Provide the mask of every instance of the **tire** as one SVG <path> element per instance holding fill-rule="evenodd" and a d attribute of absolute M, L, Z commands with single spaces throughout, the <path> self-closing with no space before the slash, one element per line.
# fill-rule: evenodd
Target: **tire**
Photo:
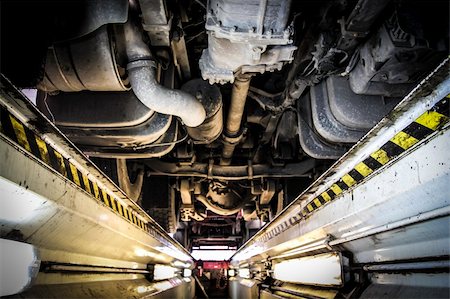
<path fill-rule="evenodd" d="M 178 213 L 176 197 L 176 192 L 174 188 L 170 186 L 168 177 L 154 177 L 152 178 L 148 178 L 144 183 L 144 187 L 142 201 L 143 209 L 167 232 L 173 234 L 177 231 L 178 221 Z"/>
<path fill-rule="evenodd" d="M 101 158 L 91 157 L 90 160 L 96 164 L 99 169 L 116 184 L 119 185 L 117 171 L 117 167 L 116 160 L 114 159 Z"/>

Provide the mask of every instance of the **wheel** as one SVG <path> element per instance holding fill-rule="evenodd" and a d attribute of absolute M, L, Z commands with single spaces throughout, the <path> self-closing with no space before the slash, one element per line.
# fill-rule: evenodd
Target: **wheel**
<path fill-rule="evenodd" d="M 176 233 L 178 225 L 178 214 L 176 193 L 175 189 L 171 186 L 168 177 L 150 177 L 145 180 L 142 197 L 142 205 L 145 211 L 167 232 L 172 234 Z"/>

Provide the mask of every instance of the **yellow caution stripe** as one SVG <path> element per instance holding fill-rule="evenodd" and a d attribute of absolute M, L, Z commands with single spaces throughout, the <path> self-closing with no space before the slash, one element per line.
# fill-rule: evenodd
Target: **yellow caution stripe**
<path fill-rule="evenodd" d="M 127 207 L 121 204 L 119 200 L 114 196 L 112 192 L 105 188 L 100 188 L 97 183 L 89 178 L 87 174 L 79 169 L 71 162 L 52 146 L 8 111 L 5 107 L 0 106 L 0 132 L 16 143 L 22 148 L 31 154 L 36 158 L 60 174 L 80 188 L 90 194 L 99 204 L 103 204 L 120 216 L 141 229 L 149 232 L 150 228 L 147 223 L 138 218 L 137 213 L 131 207 Z"/>
<path fill-rule="evenodd" d="M 299 219 L 307 217 L 318 209 L 332 201 L 345 191 L 355 186 L 371 175 L 375 171 L 387 164 L 387 163 L 411 148 L 422 140 L 441 128 L 449 122 L 449 102 L 448 98 L 444 98 L 431 109 L 420 116 L 403 130 L 399 132 L 379 149 L 370 154 L 365 160 L 357 164 L 353 169 L 343 176 L 335 183 L 323 193 L 312 200 L 303 207 L 298 214 L 291 218 L 286 222 L 293 223 L 298 223 Z"/>

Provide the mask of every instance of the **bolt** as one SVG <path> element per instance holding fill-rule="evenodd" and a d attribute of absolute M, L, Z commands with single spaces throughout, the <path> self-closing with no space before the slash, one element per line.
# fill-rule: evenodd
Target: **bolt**
<path fill-rule="evenodd" d="M 253 53 L 252 58 L 256 61 L 260 59 L 261 58 L 261 54 L 263 51 L 264 50 L 260 47 L 253 47 L 252 49 Z"/>
<path fill-rule="evenodd" d="M 257 53 L 261 53 L 262 51 L 263 50 L 259 47 L 255 47 L 251 50 L 253 50 L 253 52 Z"/>

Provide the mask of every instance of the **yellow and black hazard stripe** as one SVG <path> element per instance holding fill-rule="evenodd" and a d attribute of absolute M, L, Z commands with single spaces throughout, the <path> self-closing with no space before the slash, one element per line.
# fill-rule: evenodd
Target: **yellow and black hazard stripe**
<path fill-rule="evenodd" d="M 35 157 L 62 175 L 77 186 L 91 195 L 100 203 L 106 206 L 129 222 L 148 232 L 149 232 L 149 225 L 136 216 L 136 212 L 129 207 L 122 205 L 120 201 L 112 195 L 106 189 L 102 188 L 94 181 L 89 178 L 57 150 L 44 140 L 37 134 L 25 125 L 5 108 L 0 105 L 0 131 L 9 138 Z"/>
<path fill-rule="evenodd" d="M 374 172 L 416 144 L 441 128 L 450 120 L 449 112 L 450 106 L 450 95 L 440 101 L 431 109 L 425 112 L 409 125 L 397 134 L 363 161 L 358 164 L 329 188 L 309 202 L 300 212 L 262 236 L 262 241 L 264 242 L 281 233 L 289 227 L 297 223 L 302 219 L 307 217 L 316 210 L 337 198 L 344 192 L 360 183 Z"/>
<path fill-rule="evenodd" d="M 384 144 L 383 146 L 357 165 L 334 184 L 327 190 L 312 200 L 303 208 L 299 214 L 304 217 L 334 199 L 343 192 L 363 181 L 367 177 L 390 161 L 409 149 L 417 143 L 441 128 L 449 121 L 449 100 L 448 96 L 436 104 L 433 108 L 425 112 L 409 125 Z"/>

